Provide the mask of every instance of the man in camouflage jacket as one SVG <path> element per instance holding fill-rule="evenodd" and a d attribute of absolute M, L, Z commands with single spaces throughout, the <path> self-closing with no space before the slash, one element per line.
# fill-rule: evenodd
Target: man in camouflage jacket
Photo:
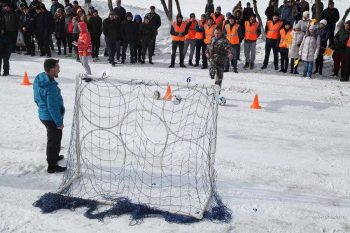
<path fill-rule="evenodd" d="M 231 48 L 230 44 L 227 40 L 223 35 L 222 31 L 218 28 L 214 30 L 214 36 L 211 41 L 207 48 L 206 53 L 209 63 L 209 72 L 211 79 L 214 79 L 216 75 L 216 77 L 215 84 L 219 85 L 221 87 L 223 76 L 224 67 L 227 57 L 231 60 L 233 56 L 231 52 Z"/>

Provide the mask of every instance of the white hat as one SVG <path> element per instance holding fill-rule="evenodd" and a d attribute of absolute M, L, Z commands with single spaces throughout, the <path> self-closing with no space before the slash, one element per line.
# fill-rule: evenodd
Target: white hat
<path fill-rule="evenodd" d="M 309 11 L 304 11 L 303 13 L 303 17 L 306 17 L 310 15 Z"/>
<path fill-rule="evenodd" d="M 327 20 L 323 19 L 320 21 L 320 24 L 322 24 L 326 26 L 327 24 Z"/>

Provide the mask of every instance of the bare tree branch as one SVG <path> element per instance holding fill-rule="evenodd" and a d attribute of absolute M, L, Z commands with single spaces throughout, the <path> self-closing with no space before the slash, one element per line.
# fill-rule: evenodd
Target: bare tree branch
<path fill-rule="evenodd" d="M 165 1 L 166 0 L 160 0 L 163 7 L 165 13 L 170 23 L 172 20 L 172 13 L 170 13 L 170 12 Z"/>
<path fill-rule="evenodd" d="M 170 22 L 171 20 L 172 22 L 173 16 L 173 0 L 168 0 L 168 4 L 169 18 L 168 16 Z"/>
<path fill-rule="evenodd" d="M 111 12 L 113 9 L 113 7 L 112 0 L 108 0 L 108 7 Z"/>
<path fill-rule="evenodd" d="M 322 14 L 321 9 L 321 0 L 317 0 L 315 1 L 316 7 L 316 16 L 317 22 L 319 22 L 321 17 L 321 12 Z"/>
<path fill-rule="evenodd" d="M 257 0 L 253 0 L 253 5 L 254 11 L 257 16 L 259 23 L 259 27 L 260 25 L 262 38 L 264 40 L 266 40 L 266 36 L 264 32 L 264 29 L 263 22 L 258 11 L 257 2 Z"/>
<path fill-rule="evenodd" d="M 177 8 L 178 14 L 183 14 L 181 12 L 181 8 L 179 2 L 179 0 L 175 0 L 175 1 Z"/>

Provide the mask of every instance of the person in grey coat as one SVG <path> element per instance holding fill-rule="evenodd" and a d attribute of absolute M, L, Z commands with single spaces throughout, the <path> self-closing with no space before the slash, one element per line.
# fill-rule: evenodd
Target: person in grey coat
<path fill-rule="evenodd" d="M 306 77 L 311 78 L 313 68 L 314 60 L 316 60 L 318 56 L 320 48 L 321 39 L 319 35 L 317 35 L 317 27 L 314 25 L 310 26 L 310 27 L 308 32 L 304 38 L 300 47 L 299 54 L 302 61 L 304 61 L 304 70 L 303 77 Z"/>
<path fill-rule="evenodd" d="M 294 26 L 294 30 L 292 33 L 292 42 L 289 49 L 289 53 L 288 55 L 290 59 L 291 57 L 291 72 L 289 73 L 299 74 L 298 71 L 298 66 L 294 66 L 294 63 L 296 59 L 299 59 L 299 52 L 300 46 L 303 40 L 305 33 L 301 30 L 301 26 L 300 21 Z"/>
<path fill-rule="evenodd" d="M 310 18 L 310 13 L 308 11 L 304 11 L 306 12 L 303 12 L 303 16 L 301 20 L 297 23 L 300 23 L 301 29 L 305 34 L 308 30 L 308 26 L 309 27 L 311 21 Z"/>

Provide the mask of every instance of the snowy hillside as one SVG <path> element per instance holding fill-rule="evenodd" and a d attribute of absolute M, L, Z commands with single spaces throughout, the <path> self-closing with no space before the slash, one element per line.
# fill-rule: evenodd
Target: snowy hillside
<path fill-rule="evenodd" d="M 0 198 L 2 202 L 0 214 L 0 232 L 34 232 L 85 232 L 149 232 L 162 233 L 166 232 L 239 233 L 350 233 L 350 83 L 341 83 L 326 76 L 331 73 L 329 60 L 322 77 L 317 75 L 310 81 L 294 75 L 277 73 L 271 69 L 261 72 L 260 68 L 264 54 L 264 44 L 258 44 L 257 67 L 253 72 L 242 70 L 243 62 L 239 63 L 239 74 L 225 73 L 222 94 L 227 98 L 227 105 L 219 108 L 218 131 L 218 144 L 215 167 L 218 173 L 218 192 L 227 206 L 232 210 L 233 218 L 229 224 L 219 224 L 205 221 L 189 225 L 169 224 L 162 219 L 152 218 L 146 219 L 141 225 L 129 226 L 129 216 L 107 218 L 102 222 L 83 217 L 84 209 L 74 211 L 62 210 L 55 213 L 45 215 L 31 205 L 43 194 L 56 191 L 62 180 L 62 175 L 49 175 L 46 171 L 45 151 L 46 147 L 46 131 L 37 117 L 37 109 L 33 101 L 32 87 L 20 86 L 24 71 L 28 71 L 31 81 L 43 68 L 43 58 L 12 55 L 10 67 L 10 77 L 0 77 Z M 197 83 L 212 84 L 212 80 L 208 79 L 208 71 L 189 67 L 185 69 L 168 69 L 170 45 L 167 27 L 162 27 L 158 37 L 158 46 L 154 61 L 156 65 L 118 65 L 114 68 L 109 66 L 105 58 L 99 63 L 91 63 L 92 72 L 97 75 L 105 71 L 110 72 L 111 78 L 155 80 L 184 83 L 185 78 L 192 77 Z M 66 114 L 62 154 L 67 154 L 74 102 L 74 83 L 75 75 L 83 71 L 82 65 L 62 56 L 60 58 L 61 72 L 58 79 L 66 107 Z M 148 10 L 148 5 L 152 4 L 161 9 L 159 1 L 124 0 L 127 10 L 144 15 Z M 193 11 L 200 15 L 200 9 L 204 8 L 203 0 L 180 1 L 185 15 Z M 259 94 L 262 110 L 253 110 L 249 108 L 255 94 Z M 342 14 L 349 5 L 349 0 L 337 0 L 336 5 Z M 214 1 L 226 9 L 232 9 L 232 1 Z M 107 8 L 105 2 L 97 7 L 102 15 L 107 15 Z M 267 1 L 259 1 L 262 15 Z"/>

